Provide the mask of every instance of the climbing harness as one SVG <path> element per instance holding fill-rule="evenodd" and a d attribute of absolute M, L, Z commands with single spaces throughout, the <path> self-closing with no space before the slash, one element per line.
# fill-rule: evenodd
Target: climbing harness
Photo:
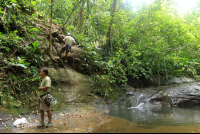
<path fill-rule="evenodd" d="M 50 107 L 51 103 L 54 101 L 52 96 L 48 93 L 43 95 L 42 95 L 37 98 L 41 101 L 39 101 L 39 105 L 40 107 L 40 102 L 42 102 L 44 107 L 44 103 L 46 104 L 47 104 L 48 107 Z M 44 101 L 40 98 L 43 96 L 45 96 L 45 97 Z"/>

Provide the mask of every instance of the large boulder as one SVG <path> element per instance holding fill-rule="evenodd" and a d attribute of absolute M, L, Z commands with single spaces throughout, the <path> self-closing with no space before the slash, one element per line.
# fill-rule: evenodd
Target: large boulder
<path fill-rule="evenodd" d="M 196 83 L 198 82 L 189 82 L 191 83 L 186 83 L 176 84 L 165 86 L 156 87 L 142 88 L 132 88 L 131 86 L 127 85 L 121 85 L 121 89 L 123 90 L 121 97 L 120 97 L 115 101 L 111 103 L 107 103 L 104 107 L 111 109 L 113 109 L 114 106 L 119 108 L 138 108 L 147 107 L 145 108 L 161 107 L 166 106 L 164 107 L 183 106 L 200 105 L 200 86 Z"/>
<path fill-rule="evenodd" d="M 181 77 L 169 76 L 167 80 L 167 78 L 160 77 L 160 86 L 164 86 L 173 84 L 177 84 L 186 83 L 195 82 L 195 80 L 191 78 L 185 77 Z M 153 77 L 152 75 L 151 79 L 148 79 L 147 82 L 150 87 L 152 85 L 159 86 L 159 77 Z"/>
<path fill-rule="evenodd" d="M 63 98 L 64 102 L 67 103 L 68 103 L 75 100 L 77 102 L 78 99 L 81 102 L 90 102 L 92 98 L 95 95 L 90 93 L 91 89 L 91 84 L 90 77 L 79 73 L 75 71 L 70 68 L 63 68 L 57 69 L 50 67 L 42 67 L 41 69 L 45 68 L 48 69 L 49 73 L 50 74 L 48 74 L 52 81 L 52 85 L 57 88 L 55 88 L 53 89 L 55 93 L 62 92 L 61 96 L 59 97 Z"/>
<path fill-rule="evenodd" d="M 72 46 L 72 49 L 73 53 L 70 53 L 69 57 L 73 58 L 73 57 L 78 60 L 80 60 L 80 57 L 84 55 L 85 53 L 85 51 L 83 49 L 79 48 L 76 46 Z"/>
<path fill-rule="evenodd" d="M 72 67 L 73 69 L 75 66 L 75 70 L 82 73 L 85 73 L 83 69 L 82 68 L 82 64 L 81 57 L 84 53 L 85 55 L 85 51 L 82 49 L 75 46 L 72 46 L 72 50 L 73 52 L 72 53 L 68 53 L 67 60 L 68 65 Z M 64 55 L 65 57 L 65 54 Z"/>
<path fill-rule="evenodd" d="M 95 103 L 98 104 L 96 107 L 98 110 L 106 110 L 104 109 L 111 110 L 117 110 L 124 109 L 128 108 L 135 107 L 139 104 L 146 100 L 147 98 L 156 92 L 156 90 L 152 89 L 136 89 L 128 85 L 121 85 L 121 86 L 117 88 L 121 88 L 122 92 L 121 91 L 121 96 L 114 100 L 110 99 L 105 101 L 104 98 L 100 97 L 99 97 L 95 99 Z"/>
<path fill-rule="evenodd" d="M 188 83 L 176 85 L 172 85 L 170 86 L 164 87 L 161 89 L 156 92 L 158 93 L 153 94 L 149 99 L 149 103 L 153 104 L 158 103 L 159 103 L 163 106 L 177 106 L 194 105 L 199 105 L 200 103 L 200 86 L 196 83 L 198 82 L 193 82 L 195 83 Z"/>

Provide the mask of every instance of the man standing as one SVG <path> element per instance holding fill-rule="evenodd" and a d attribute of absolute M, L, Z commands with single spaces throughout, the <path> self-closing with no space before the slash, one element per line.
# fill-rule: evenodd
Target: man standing
<path fill-rule="evenodd" d="M 73 52 L 71 50 L 71 46 L 74 45 L 76 45 L 76 43 L 73 37 L 71 37 L 71 33 L 66 34 L 68 35 L 62 40 L 66 43 L 65 44 L 60 51 L 60 57 L 61 59 L 61 54 L 65 52 L 66 52 L 66 59 L 65 57 L 64 62 L 66 60 L 67 63 L 67 56 L 68 52 Z"/>
<path fill-rule="evenodd" d="M 48 74 L 48 70 L 46 69 L 42 69 L 44 70 L 41 70 L 40 74 L 43 79 L 39 88 L 38 88 L 40 97 L 39 101 L 40 105 L 41 121 L 39 126 L 37 127 L 41 127 L 45 125 L 44 122 L 44 112 L 47 111 L 49 120 L 47 125 L 46 126 L 46 127 L 50 127 L 53 126 L 52 121 L 52 113 L 50 107 L 51 106 L 49 106 L 45 103 L 45 99 L 46 95 L 50 93 L 51 81 L 51 79 L 47 76 Z"/>

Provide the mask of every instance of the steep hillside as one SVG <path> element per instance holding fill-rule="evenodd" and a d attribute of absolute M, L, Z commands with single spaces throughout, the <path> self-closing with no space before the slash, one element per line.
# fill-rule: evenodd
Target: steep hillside
<path fill-rule="evenodd" d="M 100 95 L 103 91 L 120 90 L 116 84 L 110 84 L 103 80 L 96 78 L 94 82 L 94 76 L 87 76 L 88 68 L 82 62 L 82 56 L 86 52 L 77 46 L 72 47 L 73 53 L 69 53 L 68 56 L 67 63 L 63 62 L 64 54 L 62 55 L 62 59 L 58 58 L 59 51 L 64 44 L 63 39 L 66 35 L 63 31 L 60 26 L 54 23 L 52 25 L 52 56 L 49 52 L 50 28 L 50 23 L 49 18 L 45 18 L 40 15 L 36 14 L 36 11 L 30 5 L 22 1 L 14 4 L 11 1 L 8 5 L 1 4 L 1 9 L 8 9 L 1 12 L 3 15 L 0 22 L 0 62 L 0 89 L 1 111 L 5 111 L 13 113 L 13 114 L 30 112 L 38 109 L 37 100 L 37 89 L 41 81 L 41 78 L 39 72 L 41 68 L 48 68 L 53 87 L 52 86 L 51 92 L 54 98 L 57 99 L 57 104 L 52 108 L 55 110 L 63 110 L 69 108 L 70 105 L 72 109 L 77 109 L 76 105 L 83 107 L 86 111 L 86 104 L 87 106 L 87 110 L 94 110 L 94 104 L 92 107 L 93 100 L 97 97 L 96 93 Z M 112 96 L 116 97 L 118 94 Z M 7 8 L 9 4 L 10 8 Z"/>

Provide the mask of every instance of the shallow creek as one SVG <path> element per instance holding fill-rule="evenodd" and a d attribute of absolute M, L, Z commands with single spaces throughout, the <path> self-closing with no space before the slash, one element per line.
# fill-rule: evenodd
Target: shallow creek
<path fill-rule="evenodd" d="M 200 106 L 195 106 L 197 107 L 183 107 L 179 108 L 177 107 L 169 108 L 165 108 L 161 107 L 148 109 L 142 108 L 134 108 L 117 111 L 110 112 L 109 115 L 114 117 L 114 119 L 108 123 L 104 124 L 97 128 L 92 131 L 94 133 L 172 133 L 170 132 L 179 133 L 192 133 L 190 132 L 199 133 L 200 131 Z"/>

